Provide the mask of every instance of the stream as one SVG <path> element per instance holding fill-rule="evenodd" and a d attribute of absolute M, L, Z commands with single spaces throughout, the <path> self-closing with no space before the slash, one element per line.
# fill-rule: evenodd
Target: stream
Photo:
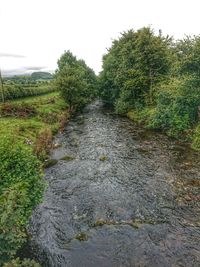
<path fill-rule="evenodd" d="M 186 267 L 200 267 L 200 207 L 199 203 L 200 171 L 200 158 L 199 153 L 193 151 L 187 146 L 164 135 L 146 130 L 124 117 L 119 117 L 103 107 L 99 101 L 87 106 L 82 113 L 75 116 L 67 125 L 63 133 L 59 133 L 55 139 L 56 148 L 52 150 L 51 158 L 58 160 L 57 164 L 46 169 L 45 178 L 47 185 L 42 204 L 37 207 L 32 217 L 29 229 L 32 240 L 30 246 L 33 257 L 40 262 L 43 267 L 164 267 L 173 267 L 177 266 Z"/>

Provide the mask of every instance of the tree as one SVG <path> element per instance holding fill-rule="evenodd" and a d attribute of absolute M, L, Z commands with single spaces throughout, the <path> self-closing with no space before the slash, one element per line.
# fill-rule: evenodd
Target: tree
<path fill-rule="evenodd" d="M 171 51 L 170 46 L 172 40 L 168 37 L 163 37 L 161 33 L 157 36 L 154 33 L 150 28 L 143 28 L 135 32 L 131 30 L 122 34 L 120 38 L 114 41 L 112 47 L 108 50 L 108 54 L 103 57 L 103 70 L 100 75 L 101 89 L 100 93 L 103 99 L 115 106 L 115 110 L 119 111 L 123 105 L 123 113 L 127 110 L 135 107 L 138 103 L 143 105 L 153 101 L 153 96 L 157 85 L 162 81 L 166 79 L 170 68 L 170 55 Z M 125 100 L 126 105 L 123 104 Z"/>
<path fill-rule="evenodd" d="M 58 68 L 55 75 L 57 88 L 61 91 L 61 94 L 65 100 L 69 103 L 69 109 L 72 110 L 82 107 L 84 105 L 93 98 L 96 94 L 96 76 L 93 70 L 89 68 L 83 60 L 78 60 L 69 50 L 62 55 L 58 61 Z"/>

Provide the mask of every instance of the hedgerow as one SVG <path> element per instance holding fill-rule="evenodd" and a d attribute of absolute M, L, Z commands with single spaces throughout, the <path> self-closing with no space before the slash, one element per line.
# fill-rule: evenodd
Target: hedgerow
<path fill-rule="evenodd" d="M 26 87 L 28 86 L 20 85 L 5 85 L 4 88 L 4 96 L 5 100 L 10 100 L 15 99 L 32 96 L 37 96 L 49 93 L 55 91 L 55 88 L 52 86 L 40 85 L 42 86 L 35 86 L 37 85 Z M 0 94 L 0 102 L 2 102 L 2 97 Z"/>

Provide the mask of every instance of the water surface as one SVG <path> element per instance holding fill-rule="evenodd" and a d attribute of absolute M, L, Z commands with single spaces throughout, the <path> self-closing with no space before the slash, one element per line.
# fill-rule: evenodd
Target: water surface
<path fill-rule="evenodd" d="M 69 122 L 64 132 L 56 137 L 55 142 L 62 146 L 52 151 L 52 158 L 58 159 L 58 164 L 47 169 L 45 178 L 48 184 L 43 203 L 35 210 L 31 223 L 30 232 L 33 238 L 31 246 L 36 259 L 40 261 L 43 266 L 54 267 L 105 267 L 180 266 L 200 266 L 200 236 L 199 199 L 200 159 L 197 153 L 161 134 L 149 132 L 136 125 L 126 118 L 118 117 L 102 107 L 101 103 L 97 102 L 88 106 L 81 115 L 78 115 Z"/>

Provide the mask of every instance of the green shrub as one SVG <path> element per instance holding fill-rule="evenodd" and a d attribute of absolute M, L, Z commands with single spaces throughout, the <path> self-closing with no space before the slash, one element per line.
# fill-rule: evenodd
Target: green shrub
<path fill-rule="evenodd" d="M 155 109 L 156 111 L 155 107 L 145 107 L 147 108 L 140 109 L 136 109 L 132 110 L 127 113 L 128 118 L 129 118 L 134 121 L 138 123 L 142 124 L 147 128 L 151 128 L 149 124 L 149 121 L 151 121 L 151 119 L 154 115 L 155 113 Z"/>
<path fill-rule="evenodd" d="M 168 132 L 171 136 L 177 136 L 187 130 L 193 125 L 195 124 L 198 118 L 198 107 L 200 104 L 200 88 L 197 81 L 196 81 L 195 77 L 186 77 L 181 81 L 174 80 L 169 84 L 162 87 L 157 97 L 157 101 L 156 110 L 149 123 L 150 127 L 163 130 Z"/>
<path fill-rule="evenodd" d="M 10 260 L 15 255 L 17 251 L 26 240 L 26 233 L 25 229 L 26 225 L 34 207 L 40 202 L 44 186 L 42 178 L 41 164 L 34 155 L 33 157 L 32 151 L 26 146 L 22 144 L 14 144 L 14 140 L 5 138 L 0 141 L 0 212 L 1 216 L 0 221 L 0 266 L 5 262 Z"/>

